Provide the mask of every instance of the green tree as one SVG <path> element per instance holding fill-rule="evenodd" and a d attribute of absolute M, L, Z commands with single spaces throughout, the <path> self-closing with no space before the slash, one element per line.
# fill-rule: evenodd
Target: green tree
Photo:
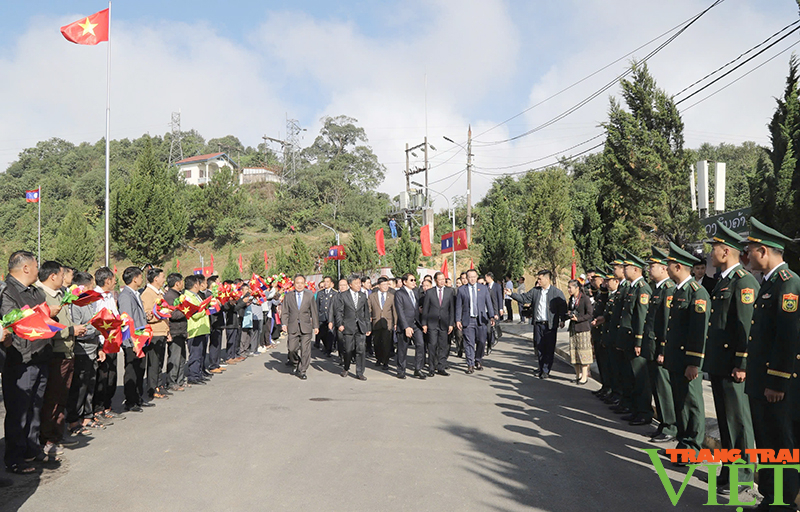
<path fill-rule="evenodd" d="M 254 252 L 251 256 L 249 260 L 248 269 L 251 275 L 254 273 L 258 275 L 263 277 L 266 273 L 266 269 L 264 260 L 263 255 L 258 252 Z"/>
<path fill-rule="evenodd" d="M 502 197 L 492 203 L 488 213 L 483 219 L 481 230 L 482 247 L 479 268 L 479 273 L 484 274 L 491 271 L 499 283 L 508 273 L 516 280 L 523 274 L 525 258 L 522 239 L 518 224 L 510 212 L 508 198 Z"/>
<path fill-rule="evenodd" d="M 570 179 L 565 170 L 561 168 L 551 168 L 538 172 L 532 172 L 525 175 L 522 181 L 523 186 L 528 190 L 525 220 L 524 243 L 528 258 L 536 264 L 544 265 L 555 273 L 571 264 L 571 251 L 574 246 L 571 236 L 574 224 L 570 202 Z"/>
<path fill-rule="evenodd" d="M 700 239 L 703 232 L 696 214 L 691 209 L 689 183 L 687 179 L 689 164 L 683 145 L 683 123 L 672 98 L 658 88 L 646 65 L 634 63 L 631 79 L 621 81 L 622 94 L 627 110 L 613 98 L 610 102 L 609 119 L 603 124 L 607 132 L 600 177 L 600 200 L 599 209 L 602 221 L 606 260 L 612 251 L 625 247 L 639 254 L 645 253 L 653 243 L 663 244 L 670 240 L 680 245 Z"/>
<path fill-rule="evenodd" d="M 357 228 L 352 234 L 349 244 L 346 247 L 346 258 L 343 262 L 342 269 L 343 274 L 347 275 L 353 273 L 368 273 L 375 269 L 377 265 L 377 253 L 375 249 L 367 243 L 363 231 Z"/>
<path fill-rule="evenodd" d="M 137 158 L 133 173 L 127 185 L 119 189 L 114 195 L 111 225 L 111 234 L 117 248 L 134 261 L 146 261 L 160 263 L 185 236 L 187 227 L 187 216 L 185 210 L 180 203 L 176 204 L 176 200 L 179 196 L 176 171 L 168 169 L 154 157 L 151 138 L 145 138 L 141 154 Z"/>
<path fill-rule="evenodd" d="M 227 262 L 220 275 L 221 281 L 233 281 L 237 279 L 241 278 L 241 274 L 239 270 L 238 261 L 234 257 L 232 250 L 229 246 L 228 257 Z"/>
<path fill-rule="evenodd" d="M 313 268 L 313 260 L 307 245 L 302 240 L 299 236 L 295 236 L 291 248 L 291 252 L 289 256 L 291 265 L 288 274 L 293 275 L 299 273 L 304 275 L 310 273 Z"/>
<path fill-rule="evenodd" d="M 219 248 L 227 243 L 235 243 L 241 235 L 241 230 L 237 230 L 236 223 L 240 221 L 242 216 L 241 207 L 243 203 L 243 191 L 238 182 L 237 174 L 229 166 L 224 166 L 212 175 L 211 180 L 205 187 L 195 187 L 192 193 L 191 204 L 192 215 L 191 222 L 191 232 L 200 239 L 211 239 L 219 236 L 220 240 L 215 242 Z"/>
<path fill-rule="evenodd" d="M 572 207 L 574 225 L 572 231 L 572 238 L 582 266 L 586 269 L 603 264 L 602 250 L 602 222 L 597 206 L 597 200 L 599 196 L 598 174 L 602 165 L 602 155 L 591 155 L 571 165 L 571 172 L 570 203 Z"/>
<path fill-rule="evenodd" d="M 85 217 L 76 208 L 72 208 L 64 219 L 58 231 L 58 235 L 56 239 L 56 259 L 61 263 L 82 271 L 91 271 L 96 255 L 96 245 L 92 231 Z"/>
<path fill-rule="evenodd" d="M 275 255 L 274 262 L 271 266 L 273 273 L 277 274 L 281 273 L 285 273 L 287 275 L 291 275 L 293 266 L 293 264 L 289 255 L 287 255 L 282 246 Z"/>
<path fill-rule="evenodd" d="M 421 249 L 419 244 L 411 241 L 405 225 L 399 226 L 401 232 L 401 236 L 391 254 L 390 258 L 392 262 L 392 273 L 396 276 L 401 276 L 406 273 L 416 274 L 421 254 Z"/>

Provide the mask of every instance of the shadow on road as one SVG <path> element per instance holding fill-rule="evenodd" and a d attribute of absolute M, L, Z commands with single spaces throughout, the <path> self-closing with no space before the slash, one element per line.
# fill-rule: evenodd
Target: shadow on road
<path fill-rule="evenodd" d="M 483 360 L 487 371 L 480 375 L 496 392 L 497 401 L 494 405 L 509 419 L 502 432 L 485 432 L 463 423 L 446 425 L 445 430 L 469 443 L 471 450 L 464 453 L 464 467 L 496 486 L 499 495 L 525 506 L 553 512 L 638 510 L 698 510 L 707 500 L 707 488 L 696 476 L 700 471 L 696 471 L 676 507 L 672 506 L 644 448 L 674 448 L 649 443 L 643 433 L 653 430 L 651 426 L 633 427 L 622 421 L 590 393 L 590 387 L 571 384 L 572 368 L 557 360 L 551 379 L 541 380 L 533 376 L 534 357 L 530 342 L 515 336 L 507 336 L 496 348 L 491 358 Z M 664 461 L 675 490 L 680 488 L 687 469 L 674 470 L 668 461 Z M 488 495 L 481 508 L 501 510 Z M 728 503 L 721 496 L 720 503 Z"/>

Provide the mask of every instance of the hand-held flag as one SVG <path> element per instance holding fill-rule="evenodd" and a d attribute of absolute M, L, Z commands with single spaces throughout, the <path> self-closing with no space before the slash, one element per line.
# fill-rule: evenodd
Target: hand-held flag
<path fill-rule="evenodd" d="M 85 45 L 95 45 L 101 42 L 108 41 L 109 37 L 109 9 L 105 9 L 87 17 L 61 27 L 61 32 L 68 41 L 78 44 Z"/>

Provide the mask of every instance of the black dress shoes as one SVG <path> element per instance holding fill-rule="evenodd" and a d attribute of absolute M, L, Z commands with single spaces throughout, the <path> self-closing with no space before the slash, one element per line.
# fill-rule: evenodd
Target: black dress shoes
<path fill-rule="evenodd" d="M 365 381 L 367 380 L 367 377 L 363 375 L 358 375 L 357 378 L 358 380 Z"/>
<path fill-rule="evenodd" d="M 482 363 L 478 362 L 476 362 L 475 369 L 479 371 L 483 370 L 483 368 Z"/>
<path fill-rule="evenodd" d="M 632 413 L 624 416 L 620 417 L 620 420 L 630 422 L 636 419 L 636 415 Z"/>
<path fill-rule="evenodd" d="M 468 367 L 465 371 L 466 374 L 473 374 L 474 372 L 474 367 L 472 366 L 468 366 Z"/>
<path fill-rule="evenodd" d="M 437 372 L 431 371 L 428 373 L 428 377 L 432 377 L 431 378 L 435 376 Z"/>
<path fill-rule="evenodd" d="M 130 407 L 129 406 L 125 406 L 124 408 L 126 412 L 142 412 L 143 410 L 139 405 L 135 405 Z"/>
<path fill-rule="evenodd" d="M 341 377 L 347 377 L 348 373 L 348 371 L 347 370 L 343 370 L 340 374 Z"/>
<path fill-rule="evenodd" d="M 634 426 L 640 426 L 647 425 L 651 423 L 651 421 L 649 418 L 641 417 L 637 417 L 629 421 L 629 425 Z"/>
<path fill-rule="evenodd" d="M 155 403 L 151 402 L 144 402 L 140 404 L 138 404 L 142 407 L 155 407 L 156 405 Z"/>
<path fill-rule="evenodd" d="M 414 376 L 420 379 L 421 380 L 425 380 L 426 378 L 426 376 L 418 370 L 414 372 Z"/>
<path fill-rule="evenodd" d="M 445 376 L 449 376 L 450 374 L 445 370 L 439 370 L 437 373 L 440 375 Z"/>
<path fill-rule="evenodd" d="M 402 374 L 397 374 L 397 378 L 403 380 L 401 379 L 406 379 L 406 375 L 404 373 Z"/>
<path fill-rule="evenodd" d="M 302 380 L 307 380 L 307 376 L 306 373 L 298 373 L 297 376 Z"/>
<path fill-rule="evenodd" d="M 382 368 L 384 369 L 382 370 L 388 370 L 389 368 L 388 362 L 387 364 L 383 364 Z"/>

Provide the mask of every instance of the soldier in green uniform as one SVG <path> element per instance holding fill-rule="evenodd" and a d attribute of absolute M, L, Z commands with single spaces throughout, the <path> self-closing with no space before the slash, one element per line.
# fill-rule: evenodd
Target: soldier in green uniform
<path fill-rule="evenodd" d="M 603 351 L 607 371 L 608 389 L 606 393 L 597 396 L 606 403 L 612 403 L 620 397 L 618 392 L 619 386 L 616 378 L 616 374 L 611 357 L 612 345 L 612 340 L 611 323 L 610 318 L 614 309 L 618 295 L 619 279 L 613 274 L 613 268 L 609 268 L 606 272 L 605 277 L 605 282 L 607 293 L 604 306 L 603 315 L 599 317 L 595 320 L 596 325 L 600 325 L 601 329 L 601 344 Z"/>
<path fill-rule="evenodd" d="M 705 416 L 700 369 L 703 362 L 709 315 L 709 296 L 707 291 L 691 277 L 692 266 L 699 260 L 671 242 L 668 260 L 668 274 L 678 284 L 671 301 L 666 343 L 664 349 L 664 365 L 669 372 L 677 423 L 677 449 L 689 449 L 699 453 L 705 434 Z M 682 466 L 686 463 L 677 462 L 672 464 Z"/>
<path fill-rule="evenodd" d="M 609 313 L 606 319 L 608 323 L 607 332 L 607 345 L 610 365 L 614 386 L 612 394 L 605 400 L 615 412 L 622 410 L 630 413 L 630 402 L 624 402 L 625 384 L 622 371 L 627 363 L 621 350 L 618 349 L 618 339 L 619 323 L 622 307 L 623 298 L 627 292 L 627 284 L 624 278 L 624 268 L 623 257 L 618 253 L 616 258 L 611 263 L 613 270 L 613 274 L 619 282 L 612 308 L 606 308 Z"/>
<path fill-rule="evenodd" d="M 610 393 L 611 389 L 607 359 L 607 352 L 602 342 L 603 326 L 597 319 L 603 316 L 608 296 L 605 272 L 600 269 L 594 269 L 590 284 L 592 289 L 593 309 L 593 316 L 591 334 L 598 369 L 602 386 L 599 390 L 593 391 L 596 396 L 604 396 Z"/>
<path fill-rule="evenodd" d="M 753 270 L 764 272 L 764 279 L 757 297 L 747 350 L 745 391 L 749 398 L 756 444 L 759 449 L 790 450 L 797 448 L 800 433 L 800 381 L 798 374 L 800 367 L 800 314 L 798 304 L 800 296 L 800 279 L 783 260 L 783 250 L 791 239 L 751 217 L 751 228 L 747 243 L 747 253 Z M 783 470 L 783 496 L 774 493 L 775 469 L 759 469 L 758 490 L 765 498 L 756 510 L 796 510 L 794 503 L 800 485 L 797 470 Z M 772 505 L 776 503 L 783 503 L 788 505 Z"/>
<path fill-rule="evenodd" d="M 677 433 L 676 420 L 669 373 L 663 366 L 663 348 L 666 342 L 667 324 L 675 286 L 667 271 L 667 261 L 668 255 L 656 247 L 651 247 L 652 255 L 649 261 L 649 271 L 653 285 L 653 293 L 650 299 L 650 305 L 645 324 L 645 330 L 642 348 L 642 354 L 647 361 L 649 377 L 657 415 L 658 425 L 656 431 L 650 433 L 650 441 L 656 443 L 666 443 L 674 440 Z"/>
<path fill-rule="evenodd" d="M 645 323 L 652 293 L 651 288 L 643 276 L 643 269 L 646 265 L 644 261 L 627 250 L 624 262 L 625 279 L 631 283 L 623 300 L 619 335 L 620 345 L 627 364 L 623 371 L 628 383 L 627 387 L 631 394 L 631 412 L 625 416 L 620 417 L 624 421 L 628 421 L 630 425 L 648 425 L 652 420 L 653 412 L 651 404 L 651 395 L 646 363 L 646 359 L 642 356 L 642 348 Z"/>
<path fill-rule="evenodd" d="M 711 255 L 712 264 L 722 272 L 712 292 L 710 308 L 710 317 L 703 369 L 709 374 L 720 433 L 722 449 L 739 449 L 743 455 L 745 450 L 755 448 L 749 403 L 744 393 L 747 350 L 753 316 L 755 300 L 760 288 L 754 276 L 742 268 L 739 257 L 744 247 L 737 234 L 718 222 L 716 228 L 716 234 L 710 242 L 713 248 Z M 730 493 L 728 467 L 724 464 L 718 479 L 717 492 L 724 494 Z M 738 482 L 753 482 L 753 472 L 748 468 L 739 469 Z"/>

